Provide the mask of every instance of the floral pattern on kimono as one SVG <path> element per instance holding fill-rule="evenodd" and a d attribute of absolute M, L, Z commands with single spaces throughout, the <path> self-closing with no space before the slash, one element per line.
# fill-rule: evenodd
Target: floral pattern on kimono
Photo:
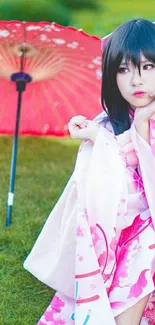
<path fill-rule="evenodd" d="M 97 119 L 101 126 L 100 131 L 93 146 L 89 141 L 84 141 L 79 149 L 74 171 L 57 203 L 52 211 L 43 228 L 32 250 L 24 263 L 24 267 L 42 282 L 55 289 L 56 293 L 37 325 L 95 325 L 116 325 L 115 317 L 135 304 L 142 298 L 149 294 L 149 300 L 142 317 L 141 325 L 155 325 L 155 189 L 155 120 L 150 122 L 150 146 L 137 133 L 133 122 L 130 129 L 118 137 L 114 135 L 108 122 L 100 123 L 101 116 Z"/>

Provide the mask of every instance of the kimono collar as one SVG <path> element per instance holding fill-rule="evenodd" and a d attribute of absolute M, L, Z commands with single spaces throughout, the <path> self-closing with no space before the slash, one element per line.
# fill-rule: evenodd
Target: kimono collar
<path fill-rule="evenodd" d="M 129 110 L 129 114 L 130 118 L 134 119 L 132 118 L 134 118 L 134 113 L 135 113 L 133 109 L 131 107 Z"/>

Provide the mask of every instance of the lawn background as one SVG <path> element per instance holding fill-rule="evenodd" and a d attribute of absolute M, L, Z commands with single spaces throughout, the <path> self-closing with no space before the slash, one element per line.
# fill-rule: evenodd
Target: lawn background
<path fill-rule="evenodd" d="M 51 289 L 41 283 L 37 280 L 23 268 L 23 263 L 53 206 L 61 193 L 72 171 L 79 142 L 70 139 L 42 138 L 23 137 L 19 139 L 18 161 L 16 177 L 15 196 L 12 224 L 10 228 L 5 228 L 6 208 L 6 203 L 9 181 L 10 161 L 12 141 L 11 137 L 0 137 L 0 230 L 0 325 L 34 325 L 50 301 L 53 293 Z"/>
<path fill-rule="evenodd" d="M 79 141 L 67 139 L 24 137 L 20 138 L 19 143 L 17 167 L 15 191 L 15 201 L 13 211 L 13 222 L 11 227 L 7 229 L 5 226 L 7 193 L 9 188 L 10 165 L 12 145 L 12 137 L 0 137 L 0 240 L 0 325 L 35 325 L 50 302 L 53 292 L 51 289 L 41 283 L 25 270 L 23 268 L 23 263 L 27 255 L 30 251 L 47 217 L 62 191 L 73 169 L 74 164 Z M 128 0 L 124 1 L 106 0 L 102 1 L 103 7 L 103 11 L 93 16 L 92 12 L 86 11 L 82 13 L 78 12 L 73 15 L 74 27 L 83 28 L 86 32 L 100 36 L 105 35 L 110 32 L 121 23 L 132 18 L 143 17 L 155 21 L 155 1 L 151 0 L 145 1 Z"/>

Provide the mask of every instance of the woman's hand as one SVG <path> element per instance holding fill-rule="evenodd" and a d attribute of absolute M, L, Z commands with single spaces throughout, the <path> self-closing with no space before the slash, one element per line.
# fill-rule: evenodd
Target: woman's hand
<path fill-rule="evenodd" d="M 151 103 L 144 107 L 142 107 L 136 108 L 134 118 L 134 123 L 137 131 L 141 137 L 150 144 L 150 134 L 149 125 L 149 121 L 151 118 L 155 118 L 155 99 L 153 99 Z M 150 94 L 150 97 L 155 97 L 155 93 L 151 93 L 153 94 Z"/>
<path fill-rule="evenodd" d="M 86 117 L 80 115 L 72 118 L 68 124 L 69 131 L 72 138 L 74 139 L 89 140 L 93 142 L 94 144 L 97 135 L 99 131 L 99 126 L 95 121 L 87 120 Z"/>

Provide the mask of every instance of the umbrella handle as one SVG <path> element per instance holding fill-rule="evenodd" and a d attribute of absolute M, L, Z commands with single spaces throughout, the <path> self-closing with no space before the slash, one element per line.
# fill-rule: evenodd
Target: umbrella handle
<path fill-rule="evenodd" d="M 23 72 L 19 72 L 21 73 L 16 73 L 11 76 L 11 80 L 16 82 L 16 89 L 18 92 L 18 101 L 16 118 L 16 122 L 14 139 L 12 153 L 11 168 L 10 175 L 11 173 L 10 180 L 10 184 L 8 196 L 8 210 L 6 220 L 6 225 L 8 228 L 11 224 L 12 209 L 13 205 L 14 193 L 15 177 L 16 169 L 17 153 L 18 143 L 18 137 L 19 129 L 20 115 L 22 99 L 22 94 L 25 89 L 26 85 L 26 83 L 31 81 L 32 79 L 29 75 Z"/>
<path fill-rule="evenodd" d="M 22 91 L 19 91 L 18 96 L 18 104 L 16 118 L 16 122 L 15 133 L 14 137 L 12 153 L 11 168 L 10 175 L 11 173 L 10 179 L 10 183 L 8 197 L 8 211 L 6 221 L 6 225 L 8 228 L 11 224 L 12 206 L 13 206 L 14 192 L 15 177 L 16 169 L 17 152 L 18 138 L 19 125 L 20 117 L 21 105 L 22 97 Z"/>

